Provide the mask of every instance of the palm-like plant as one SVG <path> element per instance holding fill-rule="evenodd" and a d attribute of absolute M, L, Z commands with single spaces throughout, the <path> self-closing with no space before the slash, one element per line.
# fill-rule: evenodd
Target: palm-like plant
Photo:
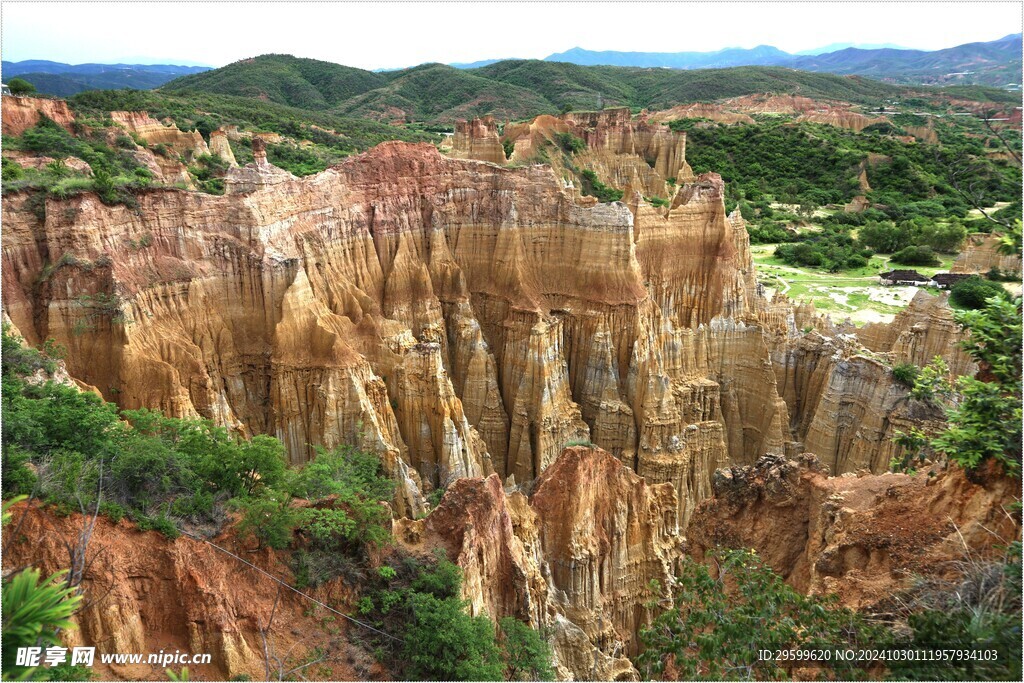
<path fill-rule="evenodd" d="M 43 647 L 59 644 L 58 630 L 72 627 L 74 623 L 70 619 L 80 604 L 83 596 L 75 594 L 75 588 L 63 586 L 62 581 L 65 571 L 60 571 L 40 581 L 40 571 L 35 568 L 28 568 L 4 580 L 2 591 L 2 680 L 33 680 L 44 670 L 34 667 L 16 666 L 17 649 L 23 647 Z M 25 496 L 20 496 L 3 503 L 1 523 L 6 524 L 10 518 L 9 508 Z"/>

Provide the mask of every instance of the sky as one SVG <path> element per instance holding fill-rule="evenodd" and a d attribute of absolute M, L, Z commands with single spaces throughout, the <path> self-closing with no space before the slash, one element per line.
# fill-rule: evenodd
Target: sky
<path fill-rule="evenodd" d="M 672 52 L 772 45 L 790 53 L 839 42 L 886 43 L 929 50 L 994 39 L 1022 30 L 1022 2 L 864 2 L 683 3 L 507 2 L 388 3 L 218 2 L 26 2 L 3 0 L 0 54 L 4 60 L 44 59 L 72 63 L 100 62 L 197 64 L 219 66 L 264 53 L 285 53 L 369 69 L 405 67 L 427 62 L 453 63 L 498 58 L 539 58 L 577 46 L 593 50 Z"/>

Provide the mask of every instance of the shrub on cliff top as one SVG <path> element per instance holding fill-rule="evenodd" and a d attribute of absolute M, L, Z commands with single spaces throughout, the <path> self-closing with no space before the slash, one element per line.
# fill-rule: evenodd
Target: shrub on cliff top
<path fill-rule="evenodd" d="M 912 363 L 902 363 L 893 367 L 892 372 L 893 377 L 896 382 L 906 387 L 913 387 L 920 372 L 920 368 Z"/>
<path fill-rule="evenodd" d="M 714 554 L 718 569 L 717 576 L 711 574 L 707 565 L 686 557 L 674 589 L 674 604 L 639 633 L 646 649 L 636 659 L 638 667 L 647 677 L 657 678 L 671 670 L 678 680 L 766 680 L 784 676 L 785 672 L 776 662 L 759 660 L 758 650 L 788 650 L 829 646 L 838 647 L 883 646 L 889 637 L 884 629 L 869 624 L 856 612 L 837 606 L 835 598 L 802 595 L 786 583 L 753 552 L 745 550 L 722 550 Z M 857 674 L 864 664 L 836 665 L 835 672 L 843 679 Z"/>
<path fill-rule="evenodd" d="M 16 77 L 11 79 L 7 85 L 13 95 L 28 95 L 36 92 L 36 87 L 31 83 L 26 80 L 19 77 Z"/>

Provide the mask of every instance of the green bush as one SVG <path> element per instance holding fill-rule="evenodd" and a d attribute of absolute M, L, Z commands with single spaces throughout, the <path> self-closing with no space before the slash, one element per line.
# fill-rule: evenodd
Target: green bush
<path fill-rule="evenodd" d="M 569 132 L 556 133 L 554 137 L 557 145 L 568 154 L 574 154 L 582 151 L 586 149 L 586 145 L 585 141 Z"/>
<path fill-rule="evenodd" d="M 804 237 L 799 243 L 781 244 L 775 248 L 774 254 L 788 265 L 817 268 L 831 272 L 865 267 L 871 252 L 863 249 L 847 234 L 837 232 L 827 232 Z"/>
<path fill-rule="evenodd" d="M 82 595 L 76 595 L 76 590 L 63 584 L 63 571 L 42 580 L 38 569 L 30 568 L 4 579 L 2 593 L 3 628 L 2 633 L 2 659 L 4 680 L 47 680 L 51 672 L 46 669 L 17 666 L 17 650 L 22 647 L 39 646 L 61 646 L 61 641 L 57 635 L 60 630 L 74 628 L 74 624 L 70 619 L 82 601 Z"/>
<path fill-rule="evenodd" d="M 224 520 L 223 507 L 231 497 L 242 512 L 241 533 L 255 535 L 262 544 L 285 548 L 299 527 L 317 545 L 358 555 L 366 546 L 383 544 L 389 538 L 390 512 L 382 502 L 392 498 L 393 486 L 376 457 L 345 447 L 320 452 L 318 459 L 301 470 L 287 470 L 283 444 L 268 435 L 242 440 L 206 420 L 168 418 L 148 410 L 120 411 L 94 394 L 51 382 L 29 384 L 24 378 L 37 372 L 52 373 L 63 350 L 53 343 L 45 344 L 46 353 L 24 347 L 5 325 L 3 332 L 3 469 L 5 493 L 27 492 L 36 487 L 47 501 L 76 510 L 94 504 L 101 492 L 105 510 L 118 517 L 131 515 L 141 526 L 175 534 L 175 520 L 218 527 Z M 328 506 L 301 509 L 291 506 L 291 490 L 315 498 L 333 497 Z M 97 294 L 82 302 L 93 310 L 120 310 L 118 298 Z"/>
<path fill-rule="evenodd" d="M 893 661 L 889 664 L 890 678 L 898 680 L 1021 680 L 1021 541 L 1014 541 L 1004 548 L 1003 557 L 992 560 L 973 558 L 964 564 L 966 569 L 956 585 L 934 582 L 919 582 L 903 600 L 919 607 L 906 618 L 911 634 L 898 642 L 898 647 L 920 649 L 996 650 L 999 656 L 994 659 L 936 659 L 916 661 Z"/>
<path fill-rule="evenodd" d="M 950 289 L 950 303 L 962 308 L 971 309 L 980 309 L 985 307 L 987 299 L 994 297 L 1001 297 L 1006 296 L 1006 290 L 1000 285 L 977 276 L 973 276 L 959 281 Z"/>
<path fill-rule="evenodd" d="M 893 367 L 892 372 L 893 377 L 896 382 L 906 387 L 913 387 L 920 373 L 920 368 L 912 363 L 902 363 Z"/>
<path fill-rule="evenodd" d="M 908 231 L 889 221 L 879 222 L 873 221 L 858 229 L 858 241 L 869 248 L 877 252 L 891 254 L 899 251 L 910 245 L 912 237 Z"/>
<path fill-rule="evenodd" d="M 1022 335 L 1021 300 L 999 296 L 989 299 L 981 309 L 956 311 L 956 322 L 970 335 L 960 344 L 976 364 L 985 369 L 986 380 L 963 375 L 951 380 L 944 362 L 939 358 L 921 371 L 912 393 L 917 398 L 939 404 L 946 410 L 947 427 L 936 435 L 928 435 L 917 429 L 900 436 L 899 442 L 906 450 L 903 463 L 944 458 L 971 472 L 990 461 L 998 462 L 1010 475 L 1019 476 L 1021 465 L 1021 427 L 1022 411 L 1020 346 Z"/>
<path fill-rule="evenodd" d="M 493 625 L 487 617 L 472 617 L 467 613 L 468 603 L 454 598 L 439 599 L 431 594 L 415 592 L 409 595 L 410 621 L 404 633 L 402 655 L 409 662 L 405 675 L 414 680 L 496 681 L 503 680 L 502 655 L 496 643 Z"/>
<path fill-rule="evenodd" d="M 294 532 L 300 520 L 300 514 L 297 508 L 292 507 L 290 495 L 277 491 L 268 491 L 257 497 L 236 500 L 235 505 L 242 513 L 237 529 L 241 536 L 254 535 L 260 545 L 276 549 L 283 549 L 288 547 L 292 541 Z"/>
<path fill-rule="evenodd" d="M 623 191 L 612 188 L 603 184 L 598 178 L 595 172 L 588 169 L 583 169 L 580 173 L 582 184 L 582 194 L 596 197 L 601 203 L 620 201 L 623 195 Z"/>
<path fill-rule="evenodd" d="M 7 157 L 3 157 L 0 160 L 2 163 L 2 179 L 4 183 L 19 180 L 24 176 L 24 169 L 17 163 Z"/>

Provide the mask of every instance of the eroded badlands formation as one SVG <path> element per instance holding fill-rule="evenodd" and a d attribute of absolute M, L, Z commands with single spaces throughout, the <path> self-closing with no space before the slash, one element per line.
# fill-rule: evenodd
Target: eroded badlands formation
<path fill-rule="evenodd" d="M 353 442 L 387 453 L 392 467 L 402 470 L 408 507 L 420 509 L 421 493 L 461 477 L 497 474 L 523 484 L 539 477 L 567 442 L 590 440 L 652 482 L 673 483 L 683 522 L 710 490 L 710 475 L 720 465 L 751 463 L 759 454 L 813 451 L 837 473 L 865 468 L 881 472 L 893 454 L 889 412 L 907 393 L 892 382 L 887 363 L 810 311 L 759 296 L 742 218 L 725 215 L 722 180 L 713 173 L 694 178 L 685 161 L 685 135 L 613 111 L 523 123 L 511 160 L 546 153 L 556 164 L 501 167 L 493 163 L 445 158 L 430 146 L 388 143 L 315 176 L 299 180 L 271 166 L 257 148 L 257 163 L 229 171 L 227 196 L 159 189 L 140 194 L 138 210 L 102 204 L 91 194 L 48 204 L 46 222 L 39 223 L 17 194 L 4 201 L 4 308 L 30 344 L 52 337 L 67 346 L 69 374 L 125 408 L 148 406 L 176 416 L 204 416 L 246 434 L 271 433 L 283 439 L 294 462 L 308 459 L 314 445 Z M 591 169 L 609 186 L 627 188 L 623 203 L 600 204 L 580 194 L 575 168 Z M 460 125 L 454 148 L 494 156 L 493 121 Z M 573 132 L 589 144 L 569 165 L 549 140 L 559 132 Z M 125 119 L 139 133 L 180 134 L 141 114 Z M 946 349 L 957 333 L 940 304 L 919 323 L 945 314 Z M 642 197 L 671 196 L 668 207 L 650 206 Z M 873 351 L 892 351 L 894 343 L 877 341 Z"/>
<path fill-rule="evenodd" d="M 225 197 L 164 188 L 140 193 L 138 209 L 104 205 L 91 193 L 48 203 L 44 222 L 25 209 L 25 196 L 6 196 L 3 203 L 3 302 L 6 316 L 32 345 L 51 337 L 68 347 L 67 370 L 75 380 L 125 408 L 150 407 L 175 416 L 203 416 L 243 433 L 279 436 L 295 463 L 310 458 L 313 446 L 354 443 L 381 454 L 400 483 L 395 536 L 412 549 L 443 545 L 465 570 L 467 598 L 494 618 L 513 615 L 553 629 L 560 675 L 577 678 L 629 678 L 651 578 L 667 587 L 693 510 L 712 493 L 715 469 L 753 464 L 764 453 L 795 456 L 807 451 L 833 472 L 884 471 L 897 452 L 895 430 L 938 419 L 892 380 L 891 363 L 943 354 L 962 372 L 973 371 L 954 349 L 960 334 L 940 298 L 919 299 L 890 326 L 838 327 L 809 308 L 759 295 L 743 219 L 725 212 L 722 178 L 712 173 L 694 177 L 685 160 L 685 135 L 615 110 L 538 119 L 503 132 L 514 150 L 507 161 L 493 120 L 459 125 L 450 159 L 428 145 L 386 143 L 315 176 L 299 179 L 271 166 L 254 139 L 255 164 L 229 170 Z M 213 647 L 226 675 L 254 669 L 253 619 L 221 604 L 216 619 L 184 615 L 175 632 Z M 601 203 L 582 195 L 584 169 L 625 192 L 622 203 Z M 569 132 L 588 143 L 571 159 L 558 151 L 557 134 Z M 174 135 L 138 115 L 123 122 L 139 134 Z M 425 492 L 447 486 L 442 503 L 423 521 Z M 170 559 L 178 582 L 190 572 L 177 555 Z M 563 448 L 589 440 L 605 451 Z M 652 206 L 644 197 L 666 197 L 668 206 Z M 116 617 L 131 630 L 135 614 Z"/>

